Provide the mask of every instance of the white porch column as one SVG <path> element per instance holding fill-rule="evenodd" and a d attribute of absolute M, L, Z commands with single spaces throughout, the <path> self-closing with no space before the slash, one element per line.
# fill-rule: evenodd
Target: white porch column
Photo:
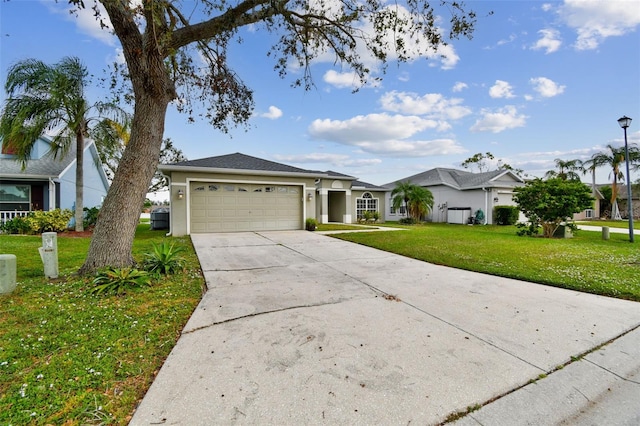
<path fill-rule="evenodd" d="M 328 189 L 324 188 L 320 188 L 319 192 L 321 200 L 320 223 L 325 224 L 329 222 L 329 214 Z"/>
<path fill-rule="evenodd" d="M 56 198 L 55 183 L 50 177 L 48 184 L 49 203 L 48 208 L 49 211 L 54 210 L 56 207 Z"/>
<path fill-rule="evenodd" d="M 352 223 L 352 218 L 354 206 L 352 204 L 352 194 L 350 189 L 349 188 L 346 192 L 345 196 L 346 200 L 346 209 L 345 214 L 343 218 L 343 223 L 347 223 L 348 224 Z"/>

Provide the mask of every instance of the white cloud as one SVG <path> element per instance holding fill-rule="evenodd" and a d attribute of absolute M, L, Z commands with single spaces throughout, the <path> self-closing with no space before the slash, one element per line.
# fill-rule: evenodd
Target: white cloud
<path fill-rule="evenodd" d="M 452 89 L 453 92 L 460 92 L 465 89 L 469 87 L 468 86 L 466 83 L 462 82 L 456 82 Z"/>
<path fill-rule="evenodd" d="M 407 138 L 421 131 L 439 126 L 435 120 L 429 120 L 416 116 L 391 115 L 384 113 L 378 114 L 360 115 L 347 120 L 315 119 L 309 127 L 310 135 L 317 139 L 323 139 L 348 144 L 354 144 L 358 141 L 367 140 L 385 140 L 393 138 Z"/>
<path fill-rule="evenodd" d="M 536 78 L 530 78 L 530 84 L 534 85 L 533 89 L 541 96 L 547 98 L 554 97 L 563 93 L 566 87 L 565 85 L 559 85 L 553 81 L 547 78 L 543 77 L 538 77 Z"/>
<path fill-rule="evenodd" d="M 366 152 L 394 157 L 421 157 L 443 155 L 459 154 L 468 152 L 455 141 L 451 139 L 435 139 L 437 140 L 417 141 L 393 140 L 388 140 L 383 143 L 377 142 L 363 141 L 357 144 L 360 149 Z"/>
<path fill-rule="evenodd" d="M 296 164 L 305 164 L 328 163 L 340 167 L 363 167 L 377 165 L 383 162 L 381 159 L 374 158 L 370 159 L 352 159 L 347 155 L 342 154 L 320 153 L 308 153 L 310 154 L 292 155 L 274 155 L 274 159 L 278 161 L 283 161 Z"/>
<path fill-rule="evenodd" d="M 334 70 L 329 70 L 324 74 L 323 79 L 327 83 L 335 87 L 340 88 L 348 88 L 355 89 L 361 87 L 362 83 L 356 73 L 352 71 L 348 72 L 343 72 L 341 73 Z M 365 87 L 378 87 L 380 84 L 380 82 L 374 78 L 370 78 L 367 83 Z"/>
<path fill-rule="evenodd" d="M 425 119 L 415 116 L 392 115 L 386 114 L 371 114 L 364 116 L 357 116 L 347 120 L 340 120 L 318 119 L 312 122 L 308 130 L 311 138 L 331 141 L 345 145 L 358 147 L 365 152 L 384 155 L 404 157 L 453 154 L 466 151 L 453 140 L 449 139 L 427 140 L 407 140 L 423 130 L 437 128 L 439 123 L 433 120 Z"/>
<path fill-rule="evenodd" d="M 506 106 L 506 107 L 493 111 L 486 109 L 481 111 L 482 117 L 469 129 L 473 132 L 486 132 L 499 133 L 505 130 L 525 126 L 527 116 L 518 113 L 516 107 L 512 106 Z"/>
<path fill-rule="evenodd" d="M 565 0 L 564 4 L 560 9 L 560 17 L 568 26 L 575 29 L 578 35 L 574 46 L 578 50 L 586 50 L 595 49 L 608 37 L 620 36 L 634 31 L 640 24 L 640 10 L 637 0 L 598 1 L 590 0 Z"/>
<path fill-rule="evenodd" d="M 116 38 L 111 31 L 111 23 L 108 15 L 101 3 L 97 3 L 98 9 L 100 13 L 100 17 L 96 18 L 93 8 L 96 4 L 96 0 L 86 0 L 84 8 L 79 8 L 75 6 L 68 6 L 60 9 L 59 5 L 50 2 L 44 2 L 52 13 L 63 15 L 66 19 L 75 23 L 79 31 L 110 46 L 116 46 Z M 100 19 L 108 28 L 101 28 Z"/>
<path fill-rule="evenodd" d="M 539 50 L 544 49 L 546 54 L 552 53 L 558 51 L 562 43 L 559 31 L 552 29 L 543 29 L 538 31 L 541 36 L 541 38 L 530 48 L 534 50 Z"/>
<path fill-rule="evenodd" d="M 512 91 L 512 86 L 508 82 L 500 80 L 496 80 L 495 84 L 489 89 L 489 95 L 493 98 L 511 98 L 515 97 Z"/>
<path fill-rule="evenodd" d="M 462 105 L 463 99 L 457 98 L 446 99 L 443 95 L 435 93 L 431 93 L 420 96 L 414 93 L 391 91 L 381 96 L 380 101 L 382 108 L 388 111 L 397 112 L 405 114 L 424 115 L 429 118 L 442 120 L 453 119 L 451 120 L 459 119 L 471 113 L 470 108 Z"/>
<path fill-rule="evenodd" d="M 282 110 L 274 106 L 270 106 L 268 112 L 260 114 L 261 117 L 267 118 L 273 120 L 280 118 L 283 115 Z"/>

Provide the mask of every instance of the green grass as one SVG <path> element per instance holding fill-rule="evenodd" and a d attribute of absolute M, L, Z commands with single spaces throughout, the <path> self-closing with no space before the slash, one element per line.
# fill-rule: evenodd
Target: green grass
<path fill-rule="evenodd" d="M 42 237 L 0 235 L 0 252 L 16 254 L 18 259 L 18 287 L 12 294 L 0 296 L 0 424 L 62 424 L 69 425 L 92 424 L 127 424 L 135 407 L 150 385 L 156 373 L 177 341 L 181 331 L 201 297 L 204 283 L 197 257 L 188 238 L 173 238 L 176 244 L 187 249 L 182 254 L 186 261 L 186 272 L 155 280 L 152 286 L 131 292 L 124 296 L 99 297 L 90 294 L 91 278 L 83 279 L 73 274 L 83 262 L 89 245 L 89 238 L 72 238 L 58 235 L 60 279 L 48 281 L 43 276 L 43 267 L 38 252 Z M 134 245 L 134 256 L 141 262 L 145 253 L 152 252 L 152 242 L 158 243 L 163 240 L 166 231 L 150 231 L 148 224 L 139 226 Z"/>
<path fill-rule="evenodd" d="M 517 237 L 515 227 L 483 226 L 468 226 L 441 224 L 427 224 L 409 227 L 407 231 L 338 234 L 333 237 L 358 243 L 432 263 L 474 271 L 614 297 L 640 301 L 640 246 L 628 242 L 628 235 L 612 233 L 609 241 L 603 241 L 599 232 L 578 231 L 572 239 L 546 239 L 538 237 Z"/>

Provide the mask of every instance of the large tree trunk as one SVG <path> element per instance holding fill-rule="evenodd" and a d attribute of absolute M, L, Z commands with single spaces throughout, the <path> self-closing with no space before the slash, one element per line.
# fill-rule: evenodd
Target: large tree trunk
<path fill-rule="evenodd" d="M 111 186 L 100 212 L 93 235 L 86 260 L 79 272 L 83 274 L 91 273 L 106 266 L 125 267 L 133 265 L 132 245 L 149 184 L 156 170 L 159 159 L 168 99 L 165 94 L 154 96 L 148 93 L 137 97 L 130 141 L 124 152 Z"/>
<path fill-rule="evenodd" d="M 84 231 L 83 222 L 84 217 L 83 212 L 83 190 L 84 185 L 83 181 L 84 175 L 83 169 L 84 163 L 84 136 L 81 129 L 76 135 L 76 176 L 75 193 L 76 191 L 75 200 L 75 231 L 80 232 Z"/>

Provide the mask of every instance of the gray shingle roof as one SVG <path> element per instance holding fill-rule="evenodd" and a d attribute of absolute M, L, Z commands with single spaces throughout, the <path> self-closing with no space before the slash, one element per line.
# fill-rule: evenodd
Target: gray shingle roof
<path fill-rule="evenodd" d="M 27 176 L 59 177 L 64 170 L 75 160 L 75 143 L 70 149 L 66 156 L 54 158 L 53 155 L 48 154 L 38 159 L 32 159 L 28 161 L 25 170 L 22 170 L 21 163 L 12 158 L 0 158 L 0 175 L 4 178 L 19 178 Z"/>
<path fill-rule="evenodd" d="M 352 182 L 352 188 L 363 188 L 367 190 L 375 190 L 384 191 L 388 190 L 387 188 L 379 186 L 366 182 L 360 180 L 356 180 Z"/>
<path fill-rule="evenodd" d="M 497 170 L 480 173 L 474 173 L 461 170 L 446 168 L 434 168 L 421 173 L 383 185 L 388 188 L 393 188 L 399 182 L 409 181 L 413 184 L 426 187 L 430 186 L 443 185 L 449 186 L 460 190 L 483 187 L 482 186 L 490 187 L 495 186 L 513 186 L 506 182 L 494 183 L 493 179 L 508 172 L 504 170 Z"/>
<path fill-rule="evenodd" d="M 321 172 L 307 170 L 275 162 L 254 157 L 240 153 L 230 154 L 180 162 L 171 164 L 168 166 L 195 167 L 199 167 L 225 169 L 246 170 L 276 172 L 318 174 Z"/>

